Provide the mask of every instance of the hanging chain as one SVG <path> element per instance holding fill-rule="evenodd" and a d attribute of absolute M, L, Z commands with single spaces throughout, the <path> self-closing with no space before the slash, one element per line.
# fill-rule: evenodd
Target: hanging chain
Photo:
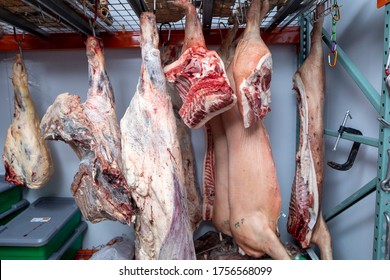
<path fill-rule="evenodd" d="M 337 23 L 340 19 L 340 8 L 337 2 L 337 0 L 334 0 L 334 1 L 331 7 L 332 22 L 331 41 L 332 43 L 331 50 L 328 54 L 328 63 L 330 67 L 335 67 L 337 63 L 338 54 L 337 49 Z M 331 59 L 332 55 L 333 57 L 333 62 Z"/>

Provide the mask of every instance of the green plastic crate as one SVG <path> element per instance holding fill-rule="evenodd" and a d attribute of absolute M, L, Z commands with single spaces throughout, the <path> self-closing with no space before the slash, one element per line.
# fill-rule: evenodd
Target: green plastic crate
<path fill-rule="evenodd" d="M 23 199 L 12 205 L 10 209 L 0 214 L 0 225 L 4 225 L 10 221 L 18 215 L 23 211 L 29 206 L 29 202 L 27 200 Z"/>
<path fill-rule="evenodd" d="M 63 245 L 72 235 L 80 224 L 81 218 L 81 213 L 73 198 L 44 197 L 37 200 L 33 203 L 24 211 L 5 225 L 0 227 L 0 260 L 42 260 L 49 259 L 51 255 L 60 250 Z"/>
<path fill-rule="evenodd" d="M 11 207 L 22 199 L 22 189 L 21 187 L 17 185 L 11 184 L 4 180 L 4 175 L 0 175 L 0 214 L 5 212 L 11 209 Z"/>

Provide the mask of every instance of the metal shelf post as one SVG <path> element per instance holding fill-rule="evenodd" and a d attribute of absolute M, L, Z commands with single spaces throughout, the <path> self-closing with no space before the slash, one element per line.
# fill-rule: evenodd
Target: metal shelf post
<path fill-rule="evenodd" d="M 386 127 L 381 124 L 379 136 L 378 159 L 377 179 L 376 186 L 376 201 L 374 238 L 373 259 L 389 259 L 388 255 L 386 257 L 386 252 L 388 253 L 390 244 L 386 244 L 386 238 L 388 223 L 385 214 L 390 212 L 390 192 L 386 192 L 381 186 L 381 182 L 386 179 L 387 175 L 389 160 L 388 151 L 390 148 L 390 128 Z M 390 122 L 390 93 L 387 91 L 385 82 L 386 78 L 385 70 L 390 44 L 389 40 L 390 38 L 390 31 L 389 27 L 390 21 L 390 4 L 386 4 L 385 9 L 385 14 L 384 45 L 384 63 L 382 67 L 383 71 L 382 70 L 383 75 L 382 84 L 380 114 L 383 119 Z"/>

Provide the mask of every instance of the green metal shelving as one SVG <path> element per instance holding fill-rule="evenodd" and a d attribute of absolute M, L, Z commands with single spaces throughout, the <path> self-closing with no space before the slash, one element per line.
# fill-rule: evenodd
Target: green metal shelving
<path fill-rule="evenodd" d="M 375 191 L 376 193 L 375 223 L 373 249 L 373 259 L 378 260 L 390 259 L 390 174 L 390 170 L 388 170 L 390 149 L 390 92 L 387 90 L 385 81 L 387 76 L 385 71 L 390 45 L 390 31 L 389 27 L 390 21 L 390 3 L 385 5 L 384 53 L 383 51 L 384 62 L 382 66 L 383 70 L 382 85 L 381 93 L 378 93 L 370 83 L 352 62 L 340 46 L 337 46 L 338 56 L 338 61 L 352 78 L 356 83 L 368 100 L 378 113 L 378 117 L 383 121 L 377 123 L 380 125 L 380 131 L 378 139 L 357 135 L 350 134 L 345 132 L 340 136 L 344 139 L 378 148 L 377 172 L 377 176 L 324 215 L 326 222 L 335 217 L 371 193 Z M 298 58 L 298 65 L 301 65 L 308 53 L 309 41 L 309 16 L 301 18 L 300 22 L 301 28 L 301 46 Z M 332 44 L 330 35 L 323 28 L 323 41 L 330 49 Z M 331 136 L 337 137 L 339 132 L 328 129 L 325 129 L 325 134 Z"/>
<path fill-rule="evenodd" d="M 385 126 L 381 123 L 379 136 L 378 159 L 378 163 L 376 189 L 376 205 L 375 212 L 376 212 L 375 221 L 373 257 L 373 259 L 390 259 L 389 252 L 389 221 L 387 218 L 390 212 L 390 192 L 384 188 L 382 188 L 382 182 L 387 179 L 388 174 L 389 154 L 388 152 L 390 148 L 390 126 Z M 390 38 L 390 31 L 389 27 L 390 21 L 390 4 L 386 4 L 385 9 L 384 47 L 383 57 L 384 57 L 383 69 L 382 73 L 383 73 L 381 97 L 380 115 L 385 121 L 390 122 L 390 94 L 387 90 L 385 82 L 386 78 L 385 70 L 390 44 L 389 40 Z"/>

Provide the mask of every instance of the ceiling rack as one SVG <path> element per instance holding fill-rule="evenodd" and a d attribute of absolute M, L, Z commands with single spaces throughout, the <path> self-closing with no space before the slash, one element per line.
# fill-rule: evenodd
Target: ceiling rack
<path fill-rule="evenodd" d="M 120 48 L 139 47 L 139 15 L 145 11 L 155 11 L 158 25 L 169 22 L 173 37 L 172 43 L 180 44 L 184 36 L 185 17 L 183 12 L 172 5 L 172 0 L 55 0 L 0 0 L 0 51 L 11 51 L 18 50 L 18 45 L 15 39 L 25 33 L 22 49 L 28 50 L 37 49 L 61 49 L 84 48 L 85 36 L 92 35 L 94 32 L 103 39 L 105 48 Z M 270 10 L 261 25 L 266 42 L 270 44 L 299 44 L 299 26 L 297 18 L 300 14 L 325 0 L 270 0 Z M 234 21 L 238 20 L 241 30 L 245 27 L 246 20 L 245 16 L 251 0 L 192 0 L 196 8 L 202 23 L 206 41 L 210 44 L 218 44 L 229 28 L 220 29 L 221 25 L 228 27 L 233 25 Z M 163 35 L 169 31 L 163 30 Z"/>

